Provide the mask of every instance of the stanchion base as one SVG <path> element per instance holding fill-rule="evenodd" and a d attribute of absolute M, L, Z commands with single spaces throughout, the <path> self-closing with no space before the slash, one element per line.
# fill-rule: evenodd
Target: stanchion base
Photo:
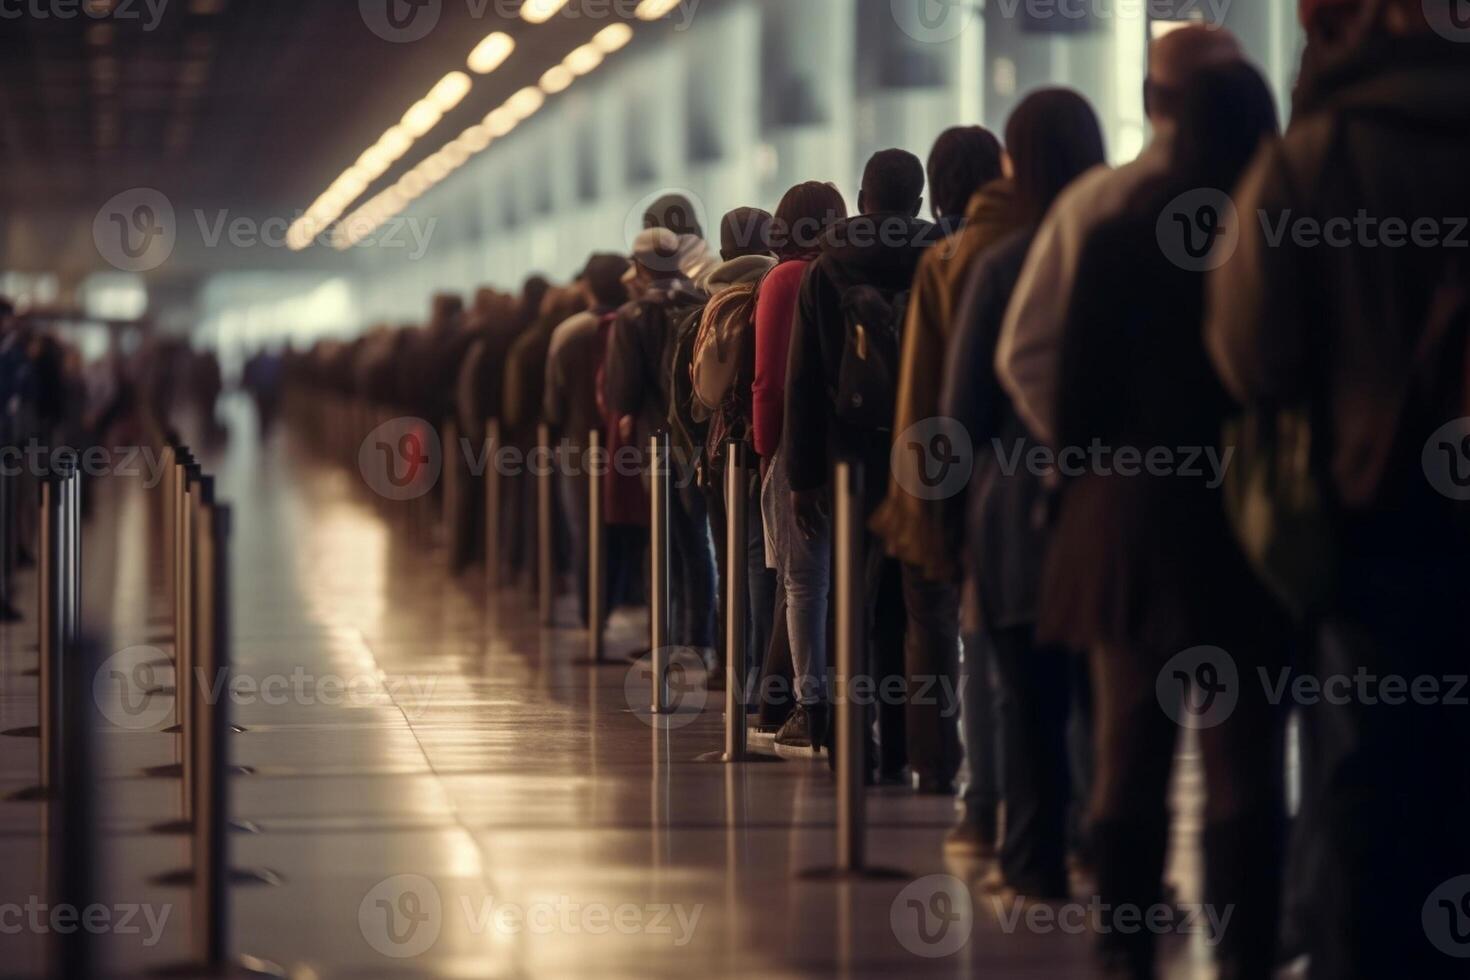
<path fill-rule="evenodd" d="M 11 802 L 42 802 L 57 799 L 59 795 L 47 787 L 33 786 L 18 790 L 6 795 L 4 799 Z"/>
<path fill-rule="evenodd" d="M 148 767 L 140 771 L 143 776 L 149 778 L 182 778 L 182 763 L 172 763 L 163 765 Z M 250 766 L 232 765 L 227 767 L 227 774 L 235 776 L 244 776 L 253 775 L 256 771 Z"/>
<path fill-rule="evenodd" d="M 221 964 L 183 963 L 171 964 L 152 971 L 150 975 L 158 977 L 199 978 L 271 977 L 283 978 L 289 975 L 283 967 L 271 961 L 243 954 L 233 961 Z"/>
<path fill-rule="evenodd" d="M 27 738 L 39 738 L 40 734 L 39 726 L 23 726 L 16 728 L 0 731 L 0 736 Z"/>
<path fill-rule="evenodd" d="M 281 875 L 268 869 L 230 869 L 227 873 L 228 883 L 233 886 L 280 886 L 284 881 Z M 193 869 L 180 869 L 154 876 L 149 879 L 150 884 L 161 886 L 188 886 L 194 884 L 195 876 Z"/>
<path fill-rule="evenodd" d="M 700 763 L 748 763 L 781 762 L 786 761 L 779 757 L 757 753 L 747 752 L 738 757 L 733 757 L 722 750 L 705 752 L 696 757 L 694 761 Z"/>
<path fill-rule="evenodd" d="M 896 869 L 879 867 L 868 867 L 857 869 L 848 869 L 833 867 L 805 869 L 797 873 L 796 877 L 801 880 L 812 881 L 895 880 L 904 880 L 912 878 L 910 873 Z"/>
<path fill-rule="evenodd" d="M 146 831 L 150 833 L 164 835 L 186 835 L 193 832 L 194 826 L 191 820 L 180 819 L 152 825 Z M 251 834 L 257 834 L 261 833 L 259 826 L 253 822 L 232 820 L 227 822 L 227 828 L 233 832 Z"/>

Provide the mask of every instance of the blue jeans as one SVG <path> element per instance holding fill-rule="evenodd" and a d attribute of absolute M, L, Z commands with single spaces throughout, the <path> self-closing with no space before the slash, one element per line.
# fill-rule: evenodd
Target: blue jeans
<path fill-rule="evenodd" d="M 777 572 L 784 586 L 786 602 L 786 620 L 793 664 L 795 697 L 798 704 L 811 705 L 825 700 L 825 677 L 827 670 L 827 623 L 830 586 L 831 525 L 824 525 L 815 539 L 806 539 L 797 529 L 791 502 L 789 477 L 783 454 L 778 452 L 770 465 L 762 494 L 762 506 L 767 540 L 773 549 Z"/>

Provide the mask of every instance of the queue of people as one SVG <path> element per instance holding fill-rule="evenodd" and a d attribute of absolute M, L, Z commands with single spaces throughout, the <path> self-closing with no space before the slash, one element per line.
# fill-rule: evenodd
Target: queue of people
<path fill-rule="evenodd" d="M 1432 916 L 1470 929 L 1470 911 L 1433 904 L 1436 886 L 1470 870 L 1467 710 L 1444 704 L 1291 704 L 1263 681 L 1282 672 L 1455 677 L 1466 663 L 1454 628 L 1470 581 L 1470 527 L 1464 502 L 1427 479 L 1430 433 L 1469 413 L 1467 263 L 1446 242 L 1306 244 L 1280 222 L 1350 220 L 1365 211 L 1409 224 L 1470 212 L 1470 50 L 1432 31 L 1421 0 L 1303 0 L 1309 48 L 1284 134 L 1272 92 L 1227 30 L 1194 24 L 1153 42 L 1144 99 L 1154 138 L 1136 161 L 1110 169 L 1100 123 L 1084 93 L 1048 87 L 1023 98 L 999 135 L 971 125 L 945 131 L 924 161 L 900 148 L 872 156 L 853 202 L 822 180 L 794 185 L 769 212 L 748 204 L 723 216 L 713 250 L 689 200 L 674 194 L 654 202 L 627 254 L 595 254 L 565 287 L 533 277 L 516 296 L 482 289 L 468 310 L 440 296 L 429 325 L 322 344 L 284 364 L 289 386 L 364 398 L 483 440 L 493 418 L 505 443 L 530 448 L 542 423 L 564 448 L 646 451 L 650 435 L 665 431 L 696 474 L 671 500 L 673 641 L 749 677 L 751 720 L 785 757 L 832 757 L 832 464 L 860 462 L 868 670 L 875 689 L 905 692 L 874 707 L 866 761 L 869 781 L 957 799 L 949 854 L 996 861 L 985 888 L 1039 903 L 1095 891 L 1100 964 L 1110 977 L 1155 976 L 1157 935 L 1123 918 L 1168 902 L 1169 786 L 1182 729 L 1193 729 L 1204 769 L 1204 902 L 1232 913 L 1212 942 L 1221 977 L 1261 977 L 1303 953 L 1314 977 L 1455 976 L 1460 965 L 1429 937 Z M 649 510 L 645 476 L 613 472 L 604 485 L 610 606 L 641 603 Z M 562 476 L 559 565 L 577 577 L 583 623 L 603 614 L 586 606 L 587 499 L 578 476 Z M 747 509 L 748 608 L 722 609 L 728 507 Z M 513 571 L 532 571 L 528 483 L 509 483 L 503 557 Z M 483 507 L 464 493 L 447 519 L 456 568 L 477 560 Z M 1292 709 L 1299 720 L 1301 806 L 1288 819 L 1285 734 Z M 723 489 L 732 442 L 760 462 L 739 501 Z M 720 651 L 725 616 L 745 617 L 746 650 Z M 1181 449 L 1219 467 L 1154 466 Z M 1198 713 L 1227 693 L 1232 707 L 1201 722 Z M 1031 460 L 1093 459 L 1073 470 Z"/>

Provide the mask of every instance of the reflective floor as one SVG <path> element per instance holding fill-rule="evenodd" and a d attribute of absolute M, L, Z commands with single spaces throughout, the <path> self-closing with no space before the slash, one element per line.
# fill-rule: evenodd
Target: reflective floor
<path fill-rule="evenodd" d="M 234 815 L 251 826 L 232 835 L 234 866 L 275 873 L 275 882 L 233 889 L 233 946 L 300 977 L 427 976 L 963 976 L 1056 978 L 1088 975 L 1089 940 L 1072 914 L 1037 916 L 983 893 L 984 865 L 946 863 L 940 843 L 953 815 L 949 801 L 886 788 L 868 794 L 870 860 L 901 873 L 895 878 L 833 881 L 800 876 L 833 862 L 833 789 L 824 762 L 729 765 L 696 761 L 722 745 L 720 697 L 660 728 L 648 724 L 646 685 L 638 668 L 583 665 L 585 634 L 574 628 L 538 629 L 533 599 L 517 591 L 486 602 L 478 574 L 450 577 L 441 548 L 387 511 L 354 474 L 308 459 L 283 431 L 258 448 L 249 415 L 232 410 L 230 449 L 210 464 L 234 510 L 232 712 L 245 731 L 232 739 Z M 109 725 L 104 734 L 100 799 L 104 968 L 122 975 L 182 961 L 189 949 L 189 891 L 149 884 L 152 875 L 188 865 L 187 838 L 149 830 L 179 814 L 180 781 L 143 775 L 175 758 L 171 701 L 126 700 L 121 685 L 94 688 Z M 88 618 L 113 622 L 110 666 L 129 678 L 168 652 L 169 621 L 150 499 L 132 480 L 94 483 L 86 540 Z M 0 974 L 45 975 L 50 937 L 45 901 L 41 803 L 0 802 Z M 3 629 L 0 729 L 35 723 L 34 581 L 23 574 L 16 599 L 29 620 Z M 1170 876 L 1186 901 L 1197 893 L 1195 766 L 1185 756 Z M 35 781 L 36 739 L 0 737 L 0 796 Z M 1208 976 L 1203 936 L 1167 940 L 1169 976 Z M 611 654 L 639 646 L 645 623 L 629 617 L 613 624 Z M 166 665 L 146 668 L 168 682 Z"/>

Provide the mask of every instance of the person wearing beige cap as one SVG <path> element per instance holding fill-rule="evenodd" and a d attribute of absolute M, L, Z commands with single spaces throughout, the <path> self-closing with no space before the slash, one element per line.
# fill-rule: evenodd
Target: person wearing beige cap
<path fill-rule="evenodd" d="M 1143 97 L 1155 138 L 1137 159 L 1114 170 L 1101 165 L 1072 183 L 1055 203 L 1037 235 L 1007 310 L 996 354 L 996 372 L 1032 435 L 1049 442 L 1054 434 L 1053 410 L 1056 397 L 1057 359 L 1079 257 L 1090 231 L 1120 212 L 1136 190 L 1165 169 L 1169 157 L 1179 90 L 1192 74 L 1202 69 L 1242 60 L 1243 55 L 1235 36 L 1223 28 L 1194 25 L 1172 31 L 1153 42 Z"/>

